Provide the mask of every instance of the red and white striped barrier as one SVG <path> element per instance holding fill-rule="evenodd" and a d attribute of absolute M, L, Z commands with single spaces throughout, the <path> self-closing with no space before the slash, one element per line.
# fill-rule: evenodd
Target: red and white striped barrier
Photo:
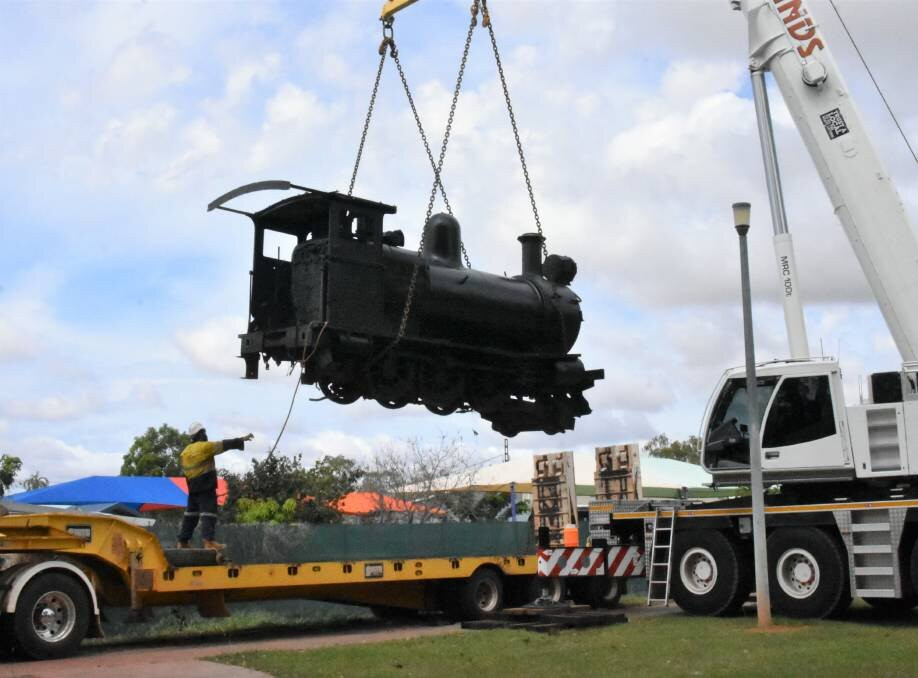
<path fill-rule="evenodd" d="M 607 571 L 609 576 L 618 577 L 642 576 L 644 572 L 644 549 L 638 546 L 617 546 L 608 548 L 607 563 Z"/>
<path fill-rule="evenodd" d="M 537 575 L 545 577 L 589 576 L 606 575 L 618 577 L 641 576 L 644 570 L 644 559 L 643 548 L 636 546 L 614 546 L 606 548 L 563 548 L 538 550 Z"/>

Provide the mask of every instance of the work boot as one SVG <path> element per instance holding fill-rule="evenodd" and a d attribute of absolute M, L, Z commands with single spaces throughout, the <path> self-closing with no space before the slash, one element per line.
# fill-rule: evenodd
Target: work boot
<path fill-rule="evenodd" d="M 205 549 L 211 549 L 219 551 L 223 550 L 225 548 L 225 544 L 222 544 L 215 541 L 209 540 L 204 540 L 203 545 Z"/>
<path fill-rule="evenodd" d="M 177 544 L 177 548 L 180 549 L 191 549 L 192 545 L 187 541 L 178 541 Z"/>

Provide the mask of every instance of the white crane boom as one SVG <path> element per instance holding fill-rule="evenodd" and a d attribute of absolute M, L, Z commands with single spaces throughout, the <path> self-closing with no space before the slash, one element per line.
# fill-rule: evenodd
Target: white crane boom
<path fill-rule="evenodd" d="M 903 360 L 910 363 L 918 358 L 918 242 L 896 189 L 873 148 L 848 89 L 804 0 L 733 0 L 734 6 L 742 10 L 748 21 L 750 68 L 771 71 L 822 180 Z"/>

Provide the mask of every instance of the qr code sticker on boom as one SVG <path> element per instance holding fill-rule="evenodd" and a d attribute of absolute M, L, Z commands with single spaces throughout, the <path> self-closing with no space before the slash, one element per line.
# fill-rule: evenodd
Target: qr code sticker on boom
<path fill-rule="evenodd" d="M 830 139 L 834 139 L 848 133 L 849 130 L 843 117 L 838 107 L 820 116 L 822 122 Z"/>

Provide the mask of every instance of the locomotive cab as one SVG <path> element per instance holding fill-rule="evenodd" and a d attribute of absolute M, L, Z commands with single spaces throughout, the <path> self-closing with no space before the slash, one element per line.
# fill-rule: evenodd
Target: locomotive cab
<path fill-rule="evenodd" d="M 381 258 L 383 243 L 394 236 L 383 233 L 383 215 L 396 213 L 396 207 L 332 192 L 324 192 L 283 182 L 271 181 L 243 186 L 220 197 L 207 207 L 245 214 L 252 220 L 254 228 L 253 255 L 250 283 L 248 331 L 240 336 L 246 379 L 257 379 L 261 354 L 270 354 L 277 362 L 301 359 L 300 347 L 314 344 L 315 335 L 322 326 L 345 326 L 354 331 L 372 334 L 384 330 L 382 307 L 383 268 Z M 224 203 L 245 194 L 263 190 L 298 188 L 302 193 L 252 213 L 225 207 Z"/>

